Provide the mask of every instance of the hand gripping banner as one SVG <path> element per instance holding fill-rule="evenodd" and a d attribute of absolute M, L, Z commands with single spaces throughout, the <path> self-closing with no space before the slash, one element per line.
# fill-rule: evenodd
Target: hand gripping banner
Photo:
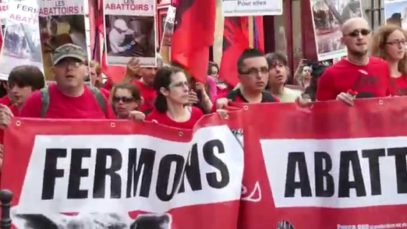
<path fill-rule="evenodd" d="M 204 118 L 193 131 L 182 130 L 166 127 L 153 123 L 139 123 L 128 121 L 41 120 L 17 119 L 6 132 L 5 140 L 6 149 L 2 182 L 2 186 L 14 192 L 11 211 L 13 223 L 16 228 L 181 228 L 236 228 L 237 224 L 243 171 L 243 149 L 224 121 L 216 114 Z M 231 113 L 230 123 L 238 123 L 240 119 L 239 112 Z"/>

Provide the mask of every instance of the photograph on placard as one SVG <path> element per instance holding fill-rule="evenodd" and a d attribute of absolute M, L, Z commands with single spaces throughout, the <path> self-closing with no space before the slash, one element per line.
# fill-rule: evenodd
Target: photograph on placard
<path fill-rule="evenodd" d="M 52 54 L 53 50 L 62 45 L 67 43 L 71 43 L 77 45 L 83 49 L 86 55 L 87 45 L 86 46 L 85 26 L 85 22 L 84 15 L 53 15 L 55 16 L 39 17 L 40 34 L 41 38 L 45 76 L 47 80 L 53 80 L 52 63 Z"/>
<path fill-rule="evenodd" d="M 344 44 L 342 44 L 340 40 L 342 36 L 340 27 L 347 19 L 355 17 L 362 17 L 361 3 L 360 0 L 311 0 L 311 10 L 313 18 L 314 32 L 318 56 L 318 60 L 325 60 L 340 57 L 346 55 L 346 50 Z"/>
<path fill-rule="evenodd" d="M 384 4 L 384 8 L 385 22 L 388 24 L 393 24 L 402 27 L 403 29 L 407 29 L 407 0 L 385 0 Z"/>
<path fill-rule="evenodd" d="M 9 74 L 14 67 L 26 64 L 30 65 L 34 65 L 42 69 L 41 51 L 40 41 L 38 35 L 38 27 L 25 24 L 17 22 L 13 22 L 9 21 L 5 30 L 5 33 L 3 38 L 2 55 L 0 63 L 2 67 L 0 75 L 1 75 L 1 78 L 7 79 Z"/>
<path fill-rule="evenodd" d="M 126 65 L 131 57 L 139 57 L 141 62 L 147 65 L 155 65 L 156 46 L 154 24 L 154 17 L 148 16 L 132 16 L 110 15 L 105 15 L 106 37 L 106 42 L 107 60 L 109 64 L 116 65 Z"/>
<path fill-rule="evenodd" d="M 22 65 L 33 65 L 42 70 L 41 45 L 39 36 L 38 17 L 38 5 L 36 1 L 27 0 L 13 1 L 4 1 L 2 0 L 0 5 L 2 12 L 4 7 L 4 9 L 7 13 L 3 12 L 1 17 L 5 17 L 5 23 L 1 26 L 5 25 L 3 33 L 3 41 L 0 59 L 0 78 L 6 80 L 7 80 L 9 74 L 13 68 Z M 3 3 L 7 3 L 5 9 Z"/>

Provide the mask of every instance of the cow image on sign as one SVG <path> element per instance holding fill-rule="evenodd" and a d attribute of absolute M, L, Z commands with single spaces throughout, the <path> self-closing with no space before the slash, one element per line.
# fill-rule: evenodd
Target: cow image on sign
<path fill-rule="evenodd" d="M 137 216 L 136 219 L 131 219 L 127 214 L 107 213 L 87 213 L 74 216 L 64 215 L 61 214 L 57 215 L 29 214 L 25 214 L 15 215 L 15 224 L 17 228 L 42 229 L 74 229 L 78 228 L 85 229 L 171 229 L 172 218 L 170 214 L 142 214 Z"/>
<path fill-rule="evenodd" d="M 170 214 L 156 215 L 152 215 L 144 214 L 138 216 L 135 221 L 130 227 L 130 229 L 170 229 L 171 223 L 171 216 Z"/>

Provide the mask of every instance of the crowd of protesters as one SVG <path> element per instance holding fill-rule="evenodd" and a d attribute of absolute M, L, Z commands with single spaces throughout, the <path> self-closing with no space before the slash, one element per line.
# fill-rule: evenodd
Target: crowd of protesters
<path fill-rule="evenodd" d="M 290 69 L 286 56 L 280 53 L 265 54 L 255 49 L 246 49 L 239 58 L 237 63 L 239 85 L 229 85 L 218 78 L 219 66 L 211 61 L 208 67 L 208 76 L 206 84 L 194 81 L 183 68 L 174 65 L 151 67 L 141 67 L 137 58 L 131 59 L 127 66 L 127 71 L 122 82 L 114 85 L 104 83 L 100 66 L 96 61 L 87 64 L 85 55 L 81 47 L 71 44 L 65 44 L 55 49 L 52 55 L 53 66 L 52 70 L 55 75 L 55 82 L 45 87 L 44 76 L 40 70 L 32 66 L 20 66 L 13 69 L 8 78 L 6 94 L 0 101 L 0 124 L 4 129 L 9 125 L 14 117 L 73 119 L 131 119 L 137 121 L 153 121 L 164 125 L 181 128 L 191 128 L 205 114 L 218 111 L 222 116 L 227 114 L 227 107 L 237 103 L 247 103 L 292 102 L 305 107 L 316 101 L 339 100 L 352 107 L 355 99 L 407 95 L 407 75 L 406 32 L 398 27 L 390 25 L 382 26 L 373 34 L 366 20 L 362 18 L 351 18 L 342 25 L 342 42 L 347 46 L 347 56 L 331 66 L 327 66 L 316 61 L 301 61 L 293 78 L 297 85 L 287 85 Z M 86 80 L 90 80 L 91 86 L 87 85 Z"/>

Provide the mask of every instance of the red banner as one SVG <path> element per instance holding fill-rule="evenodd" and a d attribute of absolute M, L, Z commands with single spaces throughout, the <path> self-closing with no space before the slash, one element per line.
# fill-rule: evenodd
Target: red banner
<path fill-rule="evenodd" d="M 220 120 L 217 114 L 203 119 L 194 131 L 190 131 L 164 127 L 154 123 L 140 123 L 125 121 L 41 120 L 16 120 L 5 133 L 5 153 L 2 182 L 2 188 L 10 189 L 14 194 L 11 211 L 13 223 L 16 228 L 55 228 L 95 228 L 91 225 L 100 225 L 96 228 L 220 228 L 236 228 L 237 224 L 243 171 L 243 149 L 224 121 Z M 239 119 L 236 115 L 231 114 L 231 120 L 236 123 Z"/>
<path fill-rule="evenodd" d="M 292 228 L 407 228 L 407 217 L 404 213 L 407 209 L 407 105 L 405 97 L 394 98 L 357 100 L 352 108 L 336 101 L 316 103 L 311 109 L 300 109 L 294 104 L 263 104 L 244 106 L 239 110 L 230 112 L 228 120 L 220 120 L 217 114 L 203 117 L 193 131 L 168 128 L 152 123 L 139 123 L 124 121 L 16 120 L 5 133 L 5 156 L 2 185 L 14 192 L 12 212 L 13 221 L 17 228 L 24 228 L 26 224 L 44 223 L 32 228 L 51 228 L 50 225 L 84 224 L 89 221 L 126 228 L 137 228 L 133 225 L 151 222 L 166 225 L 161 228 Z"/>
<path fill-rule="evenodd" d="M 407 228 L 407 217 L 404 213 L 407 209 L 407 166 L 406 162 L 407 148 L 407 100 L 403 98 L 357 101 L 354 107 L 349 107 L 339 102 L 323 102 L 315 104 L 311 110 L 298 110 L 294 104 L 267 105 L 263 104 L 249 106 L 245 114 L 245 122 L 244 135 L 245 157 L 244 190 L 252 194 L 252 198 L 242 201 L 239 228 L 296 228 Z"/>

